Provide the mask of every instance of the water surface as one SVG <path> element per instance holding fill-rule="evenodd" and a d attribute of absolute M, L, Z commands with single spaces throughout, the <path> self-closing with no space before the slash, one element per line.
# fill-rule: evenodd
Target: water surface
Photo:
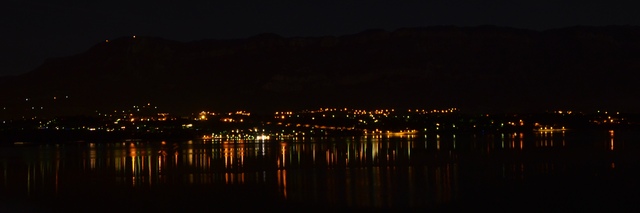
<path fill-rule="evenodd" d="M 444 134 L 422 135 L 312 138 L 271 141 L 214 141 L 206 140 L 174 141 L 52 142 L 44 144 L 5 144 L 0 147 L 0 210 L 41 212 L 78 210 L 83 211 L 125 212 L 154 211 L 168 212 L 187 210 L 209 211 L 233 208 L 242 210 L 255 209 L 281 209 L 319 211 L 342 209 L 365 210 L 427 210 L 494 209 L 508 211 L 530 209 L 550 210 L 635 209 L 640 196 L 639 175 L 640 141 L 637 133 L 608 131 L 568 132 L 489 134 Z"/>

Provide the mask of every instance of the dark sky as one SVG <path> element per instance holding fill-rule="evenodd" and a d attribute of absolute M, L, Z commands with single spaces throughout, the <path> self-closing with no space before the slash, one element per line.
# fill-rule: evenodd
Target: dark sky
<path fill-rule="evenodd" d="M 191 1 L 160 1 L 156 0 L 128 1 L 91 1 L 83 0 L 63 1 L 41 0 L 4 0 L 0 7 L 0 76 L 27 72 L 41 64 L 46 58 L 73 55 L 84 51 L 95 44 L 104 40 L 133 35 L 153 36 L 182 41 L 206 39 L 244 38 L 267 32 L 289 37 L 298 36 L 342 35 L 355 33 L 372 28 L 390 30 L 405 27 L 417 27 L 439 25 L 473 26 L 482 25 L 493 25 L 540 30 L 579 25 L 640 25 L 639 1 L 593 1 L 543 0 L 539 1 L 525 0 L 503 0 L 491 1 L 469 0 L 413 1 L 287 1 L 268 1 L 246 0 L 222 1 L 203 0 Z"/>

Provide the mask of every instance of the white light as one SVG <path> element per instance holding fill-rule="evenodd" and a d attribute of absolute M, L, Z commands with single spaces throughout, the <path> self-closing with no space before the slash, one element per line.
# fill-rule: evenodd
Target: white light
<path fill-rule="evenodd" d="M 267 135 L 259 135 L 255 138 L 258 140 L 269 140 L 270 137 Z"/>

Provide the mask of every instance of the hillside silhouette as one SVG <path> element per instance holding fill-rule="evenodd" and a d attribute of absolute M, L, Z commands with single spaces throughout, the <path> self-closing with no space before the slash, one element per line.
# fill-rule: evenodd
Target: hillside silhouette
<path fill-rule="evenodd" d="M 354 35 L 286 38 L 275 34 L 263 34 L 244 39 L 179 42 L 153 37 L 127 37 L 101 42 L 84 52 L 73 56 L 49 59 L 38 68 L 23 75 L 0 78 L 0 104 L 3 116 L 35 113 L 42 116 L 80 114 L 89 114 L 96 111 L 118 109 L 151 102 L 169 112 L 186 113 L 208 110 L 218 111 L 245 110 L 267 113 L 276 110 L 292 110 L 317 107 L 396 108 L 430 108 L 457 107 L 468 112 L 529 112 L 557 109 L 592 110 L 603 109 L 636 112 L 640 109 L 640 94 L 635 73 L 640 69 L 640 28 L 633 26 L 588 27 L 582 26 L 542 31 L 535 31 L 491 26 L 469 27 L 438 26 L 432 27 L 399 29 L 394 31 L 368 30 Z"/>

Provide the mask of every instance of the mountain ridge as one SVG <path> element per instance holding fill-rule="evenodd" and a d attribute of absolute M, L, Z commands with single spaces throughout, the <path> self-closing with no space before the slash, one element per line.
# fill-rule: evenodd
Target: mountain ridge
<path fill-rule="evenodd" d="M 615 26 L 597 27 L 581 26 L 543 31 L 536 31 L 494 26 L 465 27 L 440 26 L 436 27 L 404 28 L 393 31 L 371 30 L 343 36 L 303 37 L 286 38 L 275 34 L 262 34 L 243 39 L 180 42 L 154 37 L 123 37 L 99 43 L 81 54 L 48 60 L 38 68 L 26 74 L 0 79 L 1 96 L 0 105 L 14 110 L 5 110 L 2 115 L 33 114 L 44 116 L 68 114 L 85 114 L 149 102 L 156 103 L 170 111 L 184 113 L 205 110 L 221 111 L 238 109 L 267 112 L 274 110 L 292 110 L 322 107 L 345 107 L 376 108 L 380 107 L 423 108 L 457 107 L 470 112 L 526 112 L 570 108 L 578 110 L 610 109 L 632 111 L 639 109 L 640 104 L 634 99 L 640 95 L 634 83 L 634 71 L 640 67 L 640 28 L 632 26 Z M 53 100 L 59 96 L 71 97 L 65 105 Z M 40 106 L 49 110 L 34 112 L 31 108 Z"/>

